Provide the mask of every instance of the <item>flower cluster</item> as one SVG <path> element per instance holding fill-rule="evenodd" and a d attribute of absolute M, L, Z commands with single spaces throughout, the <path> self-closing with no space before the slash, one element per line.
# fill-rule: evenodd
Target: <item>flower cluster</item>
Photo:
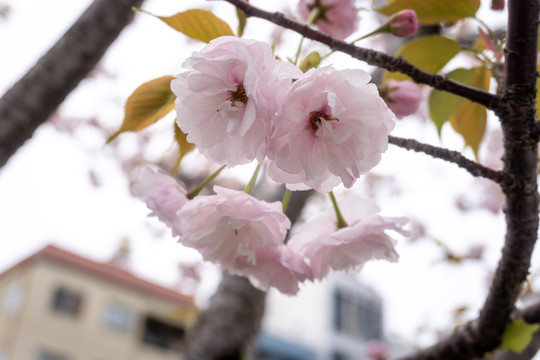
<path fill-rule="evenodd" d="M 168 175 L 147 169 L 138 176 L 132 186 L 133 193 L 143 199 L 156 216 L 172 229 L 173 234 L 179 237 L 179 242 L 200 252 L 204 260 L 218 264 L 233 274 L 248 277 L 254 286 L 262 290 L 273 287 L 285 294 L 295 294 L 299 289 L 299 284 L 307 280 L 323 279 L 331 270 L 359 269 L 370 259 L 383 259 L 396 262 L 398 256 L 394 249 L 394 241 L 384 232 L 391 230 L 403 233 L 404 218 L 386 218 L 379 215 L 377 207 L 367 200 L 361 200 L 349 195 L 344 201 L 344 215 L 350 226 L 338 228 L 335 216 L 329 211 L 305 222 L 285 246 L 284 241 L 291 224 L 288 218 L 283 214 L 281 202 L 268 203 L 257 199 L 247 193 L 214 186 L 215 195 L 199 196 L 192 200 L 188 200 L 182 187 Z"/>
<path fill-rule="evenodd" d="M 347 187 L 351 187 L 357 178 L 377 164 L 388 145 L 388 135 L 394 124 L 394 115 L 379 95 L 375 85 L 369 83 L 371 77 L 362 70 L 336 70 L 331 67 L 310 70 L 304 74 L 294 65 L 275 59 L 270 48 L 266 43 L 232 37 L 222 37 L 212 41 L 201 51 L 196 53 L 183 64 L 187 71 L 180 74 L 170 85 L 177 96 L 176 106 L 179 127 L 187 134 L 187 139 L 209 158 L 221 164 L 232 166 L 256 159 L 260 162 L 267 156 L 271 161 L 269 176 L 279 182 L 287 184 L 290 189 L 312 188 L 325 193 L 341 182 Z"/>
<path fill-rule="evenodd" d="M 257 41 L 225 36 L 212 41 L 184 62 L 184 69 L 170 85 L 176 97 L 177 125 L 206 157 L 220 164 L 231 166 L 268 159 L 268 176 L 292 189 L 314 189 L 320 192 L 328 192 L 341 183 L 350 188 L 358 178 L 376 165 L 388 147 L 388 136 L 394 125 L 395 116 L 380 96 L 369 75 L 363 70 L 337 70 L 331 67 L 312 69 L 304 73 L 294 65 L 275 58 L 269 45 Z M 268 203 L 257 199 L 247 193 L 214 186 L 215 195 L 191 197 L 174 179 L 164 174 L 147 170 L 139 175 L 132 188 L 134 194 L 142 198 L 157 217 L 170 227 L 181 244 L 198 250 L 204 260 L 218 264 L 231 273 L 249 278 L 253 285 L 263 290 L 273 287 L 286 294 L 295 294 L 303 281 L 321 279 L 334 270 L 359 269 L 370 259 L 398 260 L 393 240 L 385 233 L 389 230 L 401 232 L 405 220 L 400 218 L 385 218 L 377 214 L 379 210 L 368 201 L 349 197 L 344 208 L 345 219 L 339 219 L 330 211 L 309 220 L 285 243 L 291 223 L 283 212 L 281 202 Z M 335 21 L 343 15 L 342 2 L 318 1 L 301 3 L 313 10 L 318 6 L 334 4 L 320 9 L 319 16 L 324 16 L 313 23 L 323 29 L 322 21 Z"/>

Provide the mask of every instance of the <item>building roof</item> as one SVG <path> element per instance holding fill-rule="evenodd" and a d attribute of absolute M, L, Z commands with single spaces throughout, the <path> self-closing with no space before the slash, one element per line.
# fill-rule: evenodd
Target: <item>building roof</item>
<path fill-rule="evenodd" d="M 31 263 L 42 260 L 48 261 L 72 268 L 104 280 L 157 298 L 183 306 L 194 306 L 193 299 L 190 297 L 173 290 L 140 278 L 128 271 L 119 268 L 109 264 L 97 262 L 54 246 L 55 245 L 49 245 L 18 263 L 1 274 L 0 277 L 7 273 Z"/>

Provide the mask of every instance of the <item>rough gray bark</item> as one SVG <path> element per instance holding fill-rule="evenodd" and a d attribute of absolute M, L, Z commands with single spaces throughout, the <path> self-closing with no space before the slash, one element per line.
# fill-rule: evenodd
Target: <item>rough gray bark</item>
<path fill-rule="evenodd" d="M 46 121 L 67 96 L 94 67 L 121 31 L 133 18 L 132 6 L 140 6 L 144 0 L 95 0 L 74 24 L 44 56 L 10 89 L 0 99 L 0 166 L 1 168 L 23 143 L 32 136 L 37 127 Z"/>
<path fill-rule="evenodd" d="M 209 306 L 201 315 L 197 324 L 188 337 L 186 352 L 183 358 L 187 360 L 240 360 L 253 341 L 259 330 L 264 310 L 265 299 L 266 293 L 254 288 L 247 279 L 225 273 L 218 289 L 212 298 Z M 297 220 L 305 203 L 312 193 L 311 191 L 293 192 L 286 214 L 293 223 Z"/>

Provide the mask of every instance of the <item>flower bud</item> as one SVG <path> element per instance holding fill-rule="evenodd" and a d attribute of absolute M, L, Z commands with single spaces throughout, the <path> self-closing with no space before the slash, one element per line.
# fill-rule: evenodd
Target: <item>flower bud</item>
<path fill-rule="evenodd" d="M 403 10 L 393 15 L 390 19 L 388 23 L 390 32 L 395 35 L 401 37 L 405 37 L 413 35 L 418 31 L 418 21 L 417 16 L 414 10 L 410 10 L 406 9 L 408 10 Z"/>
<path fill-rule="evenodd" d="M 420 87 L 410 80 L 401 81 L 389 80 L 380 88 L 381 95 L 392 112 L 400 119 L 406 116 L 413 114 L 418 110 L 422 97 L 422 93 Z"/>

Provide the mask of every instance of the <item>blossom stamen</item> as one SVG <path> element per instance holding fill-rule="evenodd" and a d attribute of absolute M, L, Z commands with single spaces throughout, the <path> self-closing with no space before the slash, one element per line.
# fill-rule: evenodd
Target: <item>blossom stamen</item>
<path fill-rule="evenodd" d="M 314 130 L 317 130 L 322 120 L 330 121 L 335 120 L 335 121 L 339 121 L 339 119 L 330 117 L 326 113 L 319 111 L 314 112 L 310 113 L 309 122 L 311 126 Z"/>
<path fill-rule="evenodd" d="M 230 105 L 235 106 L 236 101 L 242 102 L 244 104 L 248 101 L 248 97 L 245 90 L 243 86 L 243 84 L 239 84 L 237 90 L 235 91 L 230 91 L 228 92 L 230 96 L 228 100 L 230 100 L 232 104 Z"/>

